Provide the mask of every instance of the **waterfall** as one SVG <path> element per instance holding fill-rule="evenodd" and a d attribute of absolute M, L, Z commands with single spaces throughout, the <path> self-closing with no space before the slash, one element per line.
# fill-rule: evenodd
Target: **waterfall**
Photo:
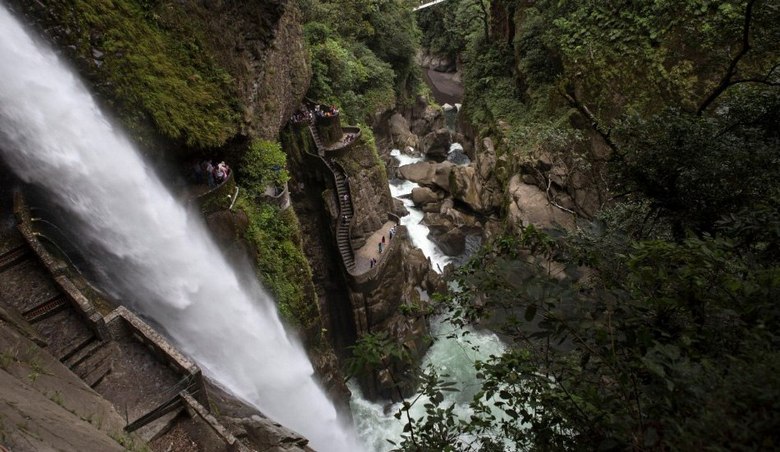
<path fill-rule="evenodd" d="M 285 333 L 269 294 L 251 278 L 238 278 L 250 270 L 233 271 L 209 237 L 199 219 L 188 217 L 186 210 L 172 196 L 123 135 L 101 112 L 85 87 L 48 48 L 36 43 L 4 6 L 0 4 L 0 155 L 22 180 L 45 190 L 48 197 L 71 216 L 71 223 L 91 261 L 100 269 L 99 276 L 104 287 L 130 303 L 135 310 L 157 322 L 180 348 L 200 365 L 207 375 L 278 422 L 306 436 L 316 450 L 345 451 L 355 449 L 350 430 L 340 426 L 335 409 L 315 380 L 313 370 L 301 345 Z"/>

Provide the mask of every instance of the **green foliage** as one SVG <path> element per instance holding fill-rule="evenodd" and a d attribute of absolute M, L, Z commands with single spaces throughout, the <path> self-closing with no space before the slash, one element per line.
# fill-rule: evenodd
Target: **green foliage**
<path fill-rule="evenodd" d="M 749 90 L 743 93 L 736 89 L 733 94 L 722 101 L 723 113 L 717 116 L 705 117 L 678 111 L 669 111 L 646 118 L 634 117 L 622 122 L 617 130 L 618 142 L 624 155 L 614 165 L 614 172 L 627 190 L 637 190 L 647 197 L 661 213 L 676 224 L 678 237 L 685 228 L 700 232 L 711 232 L 720 216 L 737 213 L 744 205 L 753 205 L 764 199 L 779 195 L 776 182 L 780 176 L 780 162 L 777 158 L 778 128 L 780 124 L 780 92 L 776 90 Z"/>
<path fill-rule="evenodd" d="M 144 128 L 150 120 L 159 133 L 168 138 L 201 148 L 221 146 L 236 133 L 239 117 L 237 99 L 232 80 L 228 73 L 217 65 L 205 46 L 201 31 L 178 7 L 168 2 L 143 2 L 132 0 L 97 1 L 93 0 L 77 0 L 64 5 L 54 4 L 50 13 L 73 32 L 66 38 L 86 61 L 92 61 L 94 49 L 102 53 L 99 64 L 89 67 L 89 75 L 100 81 L 96 88 L 115 106 L 126 126 L 141 139 L 145 138 Z"/>
<path fill-rule="evenodd" d="M 518 450 L 614 449 L 698 449 L 715 447 L 770 448 L 777 446 L 780 417 L 777 413 L 780 354 L 773 331 L 780 327 L 780 312 L 774 300 L 780 295 L 780 268 L 776 259 L 760 259 L 741 243 L 740 231 L 754 230 L 726 220 L 717 230 L 718 238 L 691 238 L 679 243 L 657 240 L 630 242 L 628 246 L 603 247 L 603 241 L 552 239 L 530 228 L 520 236 L 510 235 L 498 239 L 457 272 L 456 282 L 463 290 L 451 297 L 448 306 L 456 322 L 472 322 L 492 315 L 513 346 L 508 352 L 478 365 L 484 386 L 471 403 L 474 414 L 463 424 L 451 417 L 449 433 L 464 432 L 478 440 L 477 450 L 500 450 L 510 444 Z M 565 273 L 572 275 L 584 248 L 591 254 L 610 255 L 590 262 L 589 279 L 552 278 L 544 261 L 555 258 L 573 267 Z M 766 208 L 754 213 L 750 224 L 778 225 L 776 209 Z M 431 425 L 416 420 L 417 441 Z M 756 250 L 768 249 L 763 238 Z M 777 226 L 768 237 L 776 237 Z"/>
<path fill-rule="evenodd" d="M 250 189 L 261 193 L 265 190 L 266 186 L 273 185 L 279 187 L 284 186 L 290 178 L 286 168 L 286 156 L 279 143 L 261 139 L 256 139 L 250 145 L 246 153 L 244 154 L 240 168 L 241 183 Z"/>
<path fill-rule="evenodd" d="M 360 121 L 370 117 L 374 114 L 390 108 L 394 105 L 395 93 L 393 89 L 393 72 L 388 64 L 378 59 L 370 50 L 360 43 L 351 43 L 334 36 L 319 42 L 310 43 L 312 59 L 313 77 L 309 95 L 325 103 L 341 105 L 342 114 L 347 118 Z"/>
<path fill-rule="evenodd" d="M 594 130 L 611 141 L 613 156 L 609 186 L 622 202 L 599 214 L 596 223 L 574 234 L 553 238 L 531 228 L 498 237 L 454 275 L 454 284 L 462 290 L 448 297 L 444 307 L 455 322 L 476 322 L 500 330 L 511 346 L 507 352 L 477 365 L 484 385 L 471 404 L 472 416 L 460 421 L 441 403 L 427 408 L 432 420 L 410 418 L 402 449 L 519 450 L 749 450 L 777 448 L 780 442 L 779 344 L 775 333 L 780 325 L 780 220 L 778 199 L 780 107 L 777 80 L 776 38 L 780 35 L 780 9 L 770 2 L 644 1 L 617 4 L 604 2 L 492 2 L 493 8 L 516 7 L 513 40 L 504 39 L 500 29 L 472 36 L 463 52 L 468 118 L 516 158 L 540 150 L 566 156 L 588 144 L 574 128 Z M 433 375 L 428 392 L 442 381 Z M 749 47 L 743 46 L 747 22 Z M 705 100 L 714 95 L 713 109 Z"/>
<path fill-rule="evenodd" d="M 312 59 L 313 77 L 308 97 L 327 103 L 339 105 L 348 120 L 359 122 L 369 121 L 375 115 L 393 107 L 397 97 L 403 99 L 417 91 L 416 87 L 420 82 L 413 59 L 417 49 L 418 33 L 410 8 L 402 1 L 347 0 L 329 1 L 309 0 L 303 2 L 302 9 L 306 12 L 305 23 L 305 32 Z"/>
<path fill-rule="evenodd" d="M 348 366 L 347 375 L 351 377 L 358 375 L 370 375 L 371 372 L 389 366 L 391 361 L 409 361 L 410 357 L 408 351 L 404 347 L 391 337 L 384 331 L 380 331 L 375 333 L 366 333 L 357 340 L 355 345 L 351 346 L 351 354 L 347 364 Z"/>
<path fill-rule="evenodd" d="M 319 313 L 315 291 L 312 282 L 311 269 L 301 249 L 300 227 L 292 209 L 279 210 L 276 206 L 268 204 L 254 204 L 248 197 L 240 196 L 237 205 L 248 216 L 249 224 L 245 237 L 257 250 L 256 264 L 260 278 L 276 299 L 280 314 L 287 321 L 304 330 L 314 327 L 319 321 Z"/>

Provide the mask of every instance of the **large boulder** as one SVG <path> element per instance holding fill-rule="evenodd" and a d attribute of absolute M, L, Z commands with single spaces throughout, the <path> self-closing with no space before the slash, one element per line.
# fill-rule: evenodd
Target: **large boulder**
<path fill-rule="evenodd" d="M 450 193 L 454 199 L 462 202 L 469 206 L 472 210 L 484 213 L 489 213 L 494 211 L 501 206 L 501 197 L 497 188 L 494 180 L 490 179 L 485 180 L 480 177 L 477 167 L 473 164 L 456 166 L 451 169 L 449 180 Z"/>
<path fill-rule="evenodd" d="M 431 189 L 427 187 L 416 187 L 412 190 L 411 197 L 414 203 L 419 206 L 440 201 L 445 196 L 440 192 L 436 192 Z"/>
<path fill-rule="evenodd" d="M 462 254 L 465 250 L 465 233 L 448 216 L 436 213 L 426 213 L 423 221 L 428 226 L 430 231 L 428 237 L 446 254 L 450 256 L 454 256 Z"/>
<path fill-rule="evenodd" d="M 575 225 L 575 217 L 550 203 L 545 192 L 535 186 L 525 184 L 519 176 L 515 175 L 510 181 L 508 189 L 510 200 L 508 215 L 509 223 L 519 226 L 526 226 L 531 225 L 543 229 L 550 229 L 558 227 L 563 227 L 567 229 L 573 229 Z"/>
<path fill-rule="evenodd" d="M 419 145 L 417 136 L 410 131 L 409 123 L 407 121 L 400 113 L 394 113 L 389 121 L 390 136 L 393 147 L 400 149 L 406 149 L 409 147 L 417 149 Z"/>
<path fill-rule="evenodd" d="M 452 142 L 452 133 L 446 128 L 439 128 L 429 133 L 422 138 L 420 145 L 420 150 L 427 156 L 432 159 L 439 161 L 445 160 Z"/>
<path fill-rule="evenodd" d="M 434 130 L 437 130 L 445 127 L 445 120 L 441 109 L 430 105 L 426 105 L 419 115 L 414 116 L 410 131 L 418 136 L 423 136 Z"/>
<path fill-rule="evenodd" d="M 455 208 L 452 198 L 448 198 L 443 201 L 439 207 L 439 213 L 449 218 L 458 228 L 473 231 L 481 229 L 480 223 L 475 216 L 467 214 Z"/>
<path fill-rule="evenodd" d="M 279 452 L 289 451 L 290 452 L 309 452 L 313 450 L 308 447 L 308 440 L 278 424 L 273 421 L 258 415 L 254 415 L 246 418 L 224 418 L 237 438 L 257 448 L 257 450 L 271 450 Z"/>
<path fill-rule="evenodd" d="M 424 186 L 437 187 L 449 193 L 449 186 L 450 172 L 455 165 L 446 161 L 441 163 L 427 162 L 420 162 L 399 167 L 398 173 L 402 178 L 419 184 Z"/>

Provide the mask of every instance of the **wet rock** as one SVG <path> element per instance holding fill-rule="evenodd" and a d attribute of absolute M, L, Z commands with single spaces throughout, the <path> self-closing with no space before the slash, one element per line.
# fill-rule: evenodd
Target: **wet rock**
<path fill-rule="evenodd" d="M 440 128 L 429 133 L 423 137 L 420 143 L 421 151 L 430 158 L 439 161 L 444 160 L 449 152 L 449 148 L 452 143 L 452 139 L 451 132 L 446 128 Z"/>
<path fill-rule="evenodd" d="M 225 421 L 238 439 L 244 441 L 259 450 L 280 452 L 285 451 L 312 451 L 307 445 L 308 440 L 299 435 L 268 419 L 258 415 L 254 415 L 246 418 L 224 418 Z"/>
<path fill-rule="evenodd" d="M 419 184 L 424 186 L 437 187 L 447 192 L 450 190 L 450 173 L 455 166 L 453 163 L 446 161 L 441 163 L 427 162 L 421 162 L 409 165 L 405 165 L 399 168 L 399 175 L 405 179 Z"/>
<path fill-rule="evenodd" d="M 446 254 L 450 256 L 454 256 L 462 254 L 465 250 L 465 234 L 448 216 L 436 213 L 430 213 L 425 215 L 424 222 L 430 229 L 429 238 Z"/>
<path fill-rule="evenodd" d="M 395 113 L 390 119 L 388 123 L 389 125 L 390 138 L 393 146 L 399 149 L 405 149 L 409 147 L 416 149 L 419 145 L 417 136 L 411 132 L 409 124 L 405 118 L 400 113 Z"/>
<path fill-rule="evenodd" d="M 427 187 L 417 187 L 412 190 L 411 196 L 414 203 L 419 206 L 440 201 L 444 197 L 442 193 L 438 192 L 435 192 L 431 189 Z"/>
<path fill-rule="evenodd" d="M 416 163 L 399 167 L 398 172 L 401 178 L 423 185 L 431 185 L 435 172 L 435 164 L 431 162 L 419 162 Z"/>
<path fill-rule="evenodd" d="M 403 217 L 409 214 L 408 210 L 401 200 L 394 198 L 393 199 L 393 213 L 399 217 Z"/>
<path fill-rule="evenodd" d="M 433 106 L 427 105 L 422 110 L 420 116 L 415 118 L 412 124 L 411 131 L 418 136 L 424 136 L 433 130 L 437 130 L 445 126 L 445 119 L 442 113 L 442 110 Z"/>

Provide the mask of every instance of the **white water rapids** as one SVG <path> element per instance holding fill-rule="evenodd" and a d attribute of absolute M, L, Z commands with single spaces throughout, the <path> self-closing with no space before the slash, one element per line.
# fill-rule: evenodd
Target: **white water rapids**
<path fill-rule="evenodd" d="M 470 328 L 459 330 L 441 319 L 433 319 L 431 327 L 431 335 L 435 341 L 424 357 L 421 364 L 422 369 L 432 367 L 441 376 L 456 383 L 457 392 L 446 392 L 442 406 L 454 405 L 454 412 L 458 418 L 468 422 L 471 412 L 469 402 L 480 387 L 474 364 L 476 360 L 485 360 L 491 355 L 502 354 L 504 346 L 496 335 L 487 331 Z M 359 436 L 367 449 L 373 452 L 387 452 L 395 448 L 388 440 L 400 443 L 406 417 L 397 420 L 394 416 L 402 407 L 401 403 L 386 407 L 365 400 L 357 387 L 352 385 L 353 396 L 350 403 Z M 412 242 L 429 258 L 434 269 L 439 272 L 449 263 L 458 263 L 451 257 L 446 255 L 428 237 L 430 229 L 421 222 L 425 214 L 407 197 L 418 184 L 405 180 L 397 180 L 390 183 L 391 195 L 402 200 L 410 214 L 401 218 L 401 224 L 407 228 Z M 390 155 L 397 159 L 400 166 L 422 162 L 424 158 L 406 154 L 394 148 Z M 411 408 L 410 413 L 413 418 L 420 419 L 425 415 L 424 404 L 430 401 L 422 396 Z M 410 403 L 417 398 L 416 394 L 405 400 Z M 462 147 L 455 145 L 450 150 L 462 151 Z"/>
<path fill-rule="evenodd" d="M 356 449 L 350 431 L 339 424 L 336 410 L 313 378 L 313 370 L 301 346 L 286 334 L 270 297 L 259 285 L 240 281 L 197 219 L 188 217 L 186 210 L 169 193 L 123 135 L 105 118 L 86 89 L 47 47 L 36 44 L 19 23 L 0 4 L 0 155 L 22 180 L 45 189 L 51 199 L 69 213 L 90 259 L 100 264 L 103 283 L 144 315 L 154 319 L 186 354 L 195 359 L 207 375 L 278 422 L 306 436 L 316 450 L 341 452 Z"/>

